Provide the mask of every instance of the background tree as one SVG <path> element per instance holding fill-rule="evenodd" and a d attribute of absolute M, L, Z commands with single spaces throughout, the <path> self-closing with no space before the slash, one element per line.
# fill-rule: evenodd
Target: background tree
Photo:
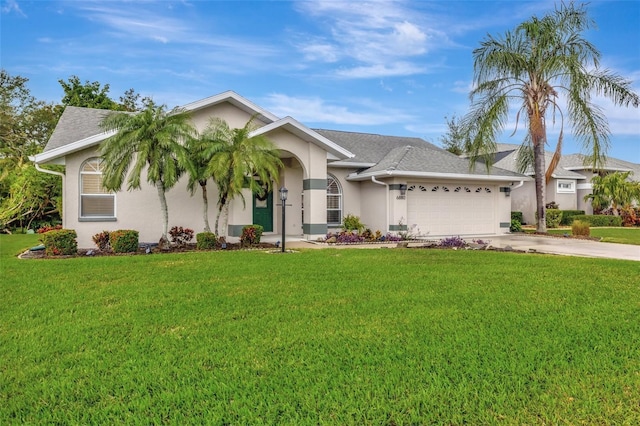
<path fill-rule="evenodd" d="M 236 197 L 240 197 L 246 206 L 246 202 L 242 193 L 243 188 L 250 188 L 253 194 L 272 190 L 273 182 L 278 180 L 279 172 L 283 166 L 278 151 L 270 140 L 262 135 L 252 136 L 251 133 L 253 129 L 252 120 L 249 120 L 243 128 L 231 129 L 224 120 L 213 118 L 208 125 L 211 139 L 214 143 L 214 153 L 208 165 L 208 171 L 214 178 L 219 192 L 217 205 L 218 209 L 215 222 L 216 235 L 226 235 L 229 203 Z M 223 233 L 221 234 L 219 226 L 221 214 L 224 214 Z"/>
<path fill-rule="evenodd" d="M 62 103 L 65 106 L 71 106 L 92 108 L 114 110 L 121 110 L 120 106 L 108 96 L 110 87 L 108 83 L 101 87 L 100 83 L 96 81 L 92 82 L 86 81 L 83 84 L 76 75 L 69 77 L 68 81 L 58 80 L 64 92 Z"/>
<path fill-rule="evenodd" d="M 449 129 L 446 134 L 440 138 L 441 144 L 444 149 L 458 156 L 464 153 L 464 148 L 468 135 L 462 123 L 454 114 L 451 119 L 445 116 L 445 120 Z"/>
<path fill-rule="evenodd" d="M 2 228 L 27 225 L 58 222 L 60 218 L 58 204 L 61 192 L 61 181 L 59 177 L 50 175 L 42 176 L 29 161 L 29 157 L 42 151 L 58 121 L 62 108 L 56 105 L 36 100 L 31 94 L 27 86 L 28 79 L 20 76 L 12 76 L 4 70 L 0 70 L 0 224 Z"/>
<path fill-rule="evenodd" d="M 0 222 L 3 228 L 19 226 L 26 229 L 36 229 L 44 225 L 53 225 L 59 223 L 61 218 L 60 206 L 62 205 L 61 182 L 61 177 L 37 171 L 33 165 L 26 163 L 17 168 L 15 173 L 8 176 L 9 189 L 6 196 L 0 204 Z"/>
<path fill-rule="evenodd" d="M 554 12 L 539 18 L 535 16 L 499 37 L 488 36 L 474 52 L 474 78 L 475 88 L 470 95 L 472 103 L 470 112 L 464 117 L 464 124 L 470 134 L 465 150 L 473 161 L 483 157 L 489 167 L 496 145 L 495 139 L 506 123 L 510 104 L 514 101 L 518 106 L 516 122 L 522 119 L 528 126 L 521 157 L 532 159 L 535 176 L 538 232 L 546 232 L 545 203 L 545 184 L 555 169 L 560 158 L 565 117 L 570 121 L 574 134 L 582 144 L 594 169 L 598 169 L 603 163 L 609 143 L 607 120 L 598 107 L 591 102 L 592 94 L 607 96 L 615 105 L 639 107 L 640 97 L 631 90 L 631 82 L 599 67 L 600 52 L 582 36 L 582 32 L 593 26 L 593 21 L 588 18 L 585 7 L 562 3 Z M 545 146 L 547 142 L 547 124 L 556 120 L 560 119 L 560 134 L 553 157 L 547 169 L 545 165 Z M 563 111 L 558 101 L 560 92 L 564 95 L 567 107 Z"/>
<path fill-rule="evenodd" d="M 620 215 L 621 209 L 629 207 L 634 203 L 640 203 L 640 182 L 628 180 L 632 172 L 615 172 L 607 174 L 594 176 L 591 181 L 592 187 L 592 193 L 584 197 L 584 201 L 591 201 L 594 211 L 598 213 L 610 208 L 612 213 L 617 216 Z"/>
<path fill-rule="evenodd" d="M 123 95 L 119 97 L 119 103 L 115 101 L 109 96 L 110 86 L 109 84 L 102 85 L 96 81 L 92 82 L 86 81 L 83 84 L 78 76 L 71 76 L 68 81 L 58 80 L 64 92 L 62 100 L 63 106 L 71 106 L 132 112 L 141 111 L 148 107 L 153 105 L 153 100 L 149 97 L 143 97 L 132 88 L 125 91 Z"/>
<path fill-rule="evenodd" d="M 101 126 L 106 132 L 115 131 L 114 135 L 106 139 L 101 147 L 101 153 L 104 164 L 103 177 L 103 185 L 107 190 L 120 190 L 126 178 L 128 190 L 140 189 L 142 173 L 146 171 L 147 182 L 156 187 L 159 199 L 163 222 L 162 234 L 159 242 L 161 248 L 168 244 L 168 209 L 165 192 L 176 184 L 185 170 L 193 171 L 184 143 L 194 136 L 195 132 L 188 113 L 180 110 L 174 110 L 167 112 L 165 106 L 150 106 L 138 114 L 122 113 L 112 113 L 103 120 Z"/>
<path fill-rule="evenodd" d="M 150 106 L 154 105 L 153 99 L 147 96 L 143 97 L 132 88 L 126 91 L 125 91 L 124 95 L 120 97 L 120 110 L 132 112 L 141 111 Z"/>

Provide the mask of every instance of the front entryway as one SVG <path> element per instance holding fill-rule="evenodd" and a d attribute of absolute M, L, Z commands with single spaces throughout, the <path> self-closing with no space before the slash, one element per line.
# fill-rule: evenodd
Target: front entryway
<path fill-rule="evenodd" d="M 264 232 L 273 232 L 273 192 L 269 191 L 264 194 L 253 194 L 253 224 L 261 225 Z"/>

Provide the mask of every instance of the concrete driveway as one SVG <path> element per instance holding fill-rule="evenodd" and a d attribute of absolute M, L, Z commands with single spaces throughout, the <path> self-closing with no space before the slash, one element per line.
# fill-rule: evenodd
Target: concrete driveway
<path fill-rule="evenodd" d="M 496 237 L 489 237 L 492 246 L 502 248 L 509 246 L 515 250 L 532 251 L 543 253 L 573 256 L 603 258 L 618 259 L 640 261 L 640 246 L 634 245 L 607 243 L 594 241 L 569 238 L 519 234 L 512 234 Z"/>
<path fill-rule="evenodd" d="M 503 248 L 510 246 L 513 250 L 561 255 L 585 257 L 618 259 L 640 261 L 640 246 L 634 245 L 618 244 L 568 238 L 519 234 L 510 234 L 501 236 L 483 237 L 478 239 L 489 240 L 492 247 Z M 287 237 L 286 248 L 291 249 L 307 248 L 318 249 L 330 247 L 337 248 L 361 248 L 372 249 L 384 247 L 389 248 L 395 248 L 396 244 L 375 244 L 330 246 L 302 240 L 298 237 Z M 419 245 L 423 243 L 410 243 L 411 246 Z M 465 238 L 469 242 L 473 238 Z"/>

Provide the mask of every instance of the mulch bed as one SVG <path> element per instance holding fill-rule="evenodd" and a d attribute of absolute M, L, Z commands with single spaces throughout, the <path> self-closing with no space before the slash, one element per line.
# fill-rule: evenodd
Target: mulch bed
<path fill-rule="evenodd" d="M 47 256 L 44 250 L 33 251 L 27 250 L 19 256 L 22 259 L 42 259 L 47 258 L 54 259 L 82 257 L 128 256 L 156 254 L 179 253 L 199 252 L 208 251 L 226 251 L 249 250 L 269 250 L 277 248 L 275 244 L 267 243 L 262 243 L 254 245 L 250 247 L 244 247 L 238 243 L 227 243 L 225 248 L 218 248 L 211 250 L 198 250 L 195 244 L 188 244 L 180 246 L 172 246 L 167 249 L 161 250 L 156 247 L 148 250 L 146 246 L 142 245 L 136 252 L 124 253 L 115 253 L 112 251 L 103 251 L 96 249 L 82 249 L 78 250 L 77 254 L 73 255 Z"/>

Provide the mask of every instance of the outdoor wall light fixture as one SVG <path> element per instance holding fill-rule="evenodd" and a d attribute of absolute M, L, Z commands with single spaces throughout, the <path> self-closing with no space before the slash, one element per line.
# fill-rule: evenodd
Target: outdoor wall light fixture
<path fill-rule="evenodd" d="M 281 250 L 284 254 L 285 250 L 285 221 L 286 213 L 285 215 L 286 207 L 286 203 L 288 192 L 288 191 L 284 186 L 280 188 L 279 192 L 280 196 L 280 200 L 282 201 L 282 248 Z"/>
<path fill-rule="evenodd" d="M 407 188 L 407 185 L 405 184 L 400 184 L 399 188 L 401 197 L 406 195 Z"/>

